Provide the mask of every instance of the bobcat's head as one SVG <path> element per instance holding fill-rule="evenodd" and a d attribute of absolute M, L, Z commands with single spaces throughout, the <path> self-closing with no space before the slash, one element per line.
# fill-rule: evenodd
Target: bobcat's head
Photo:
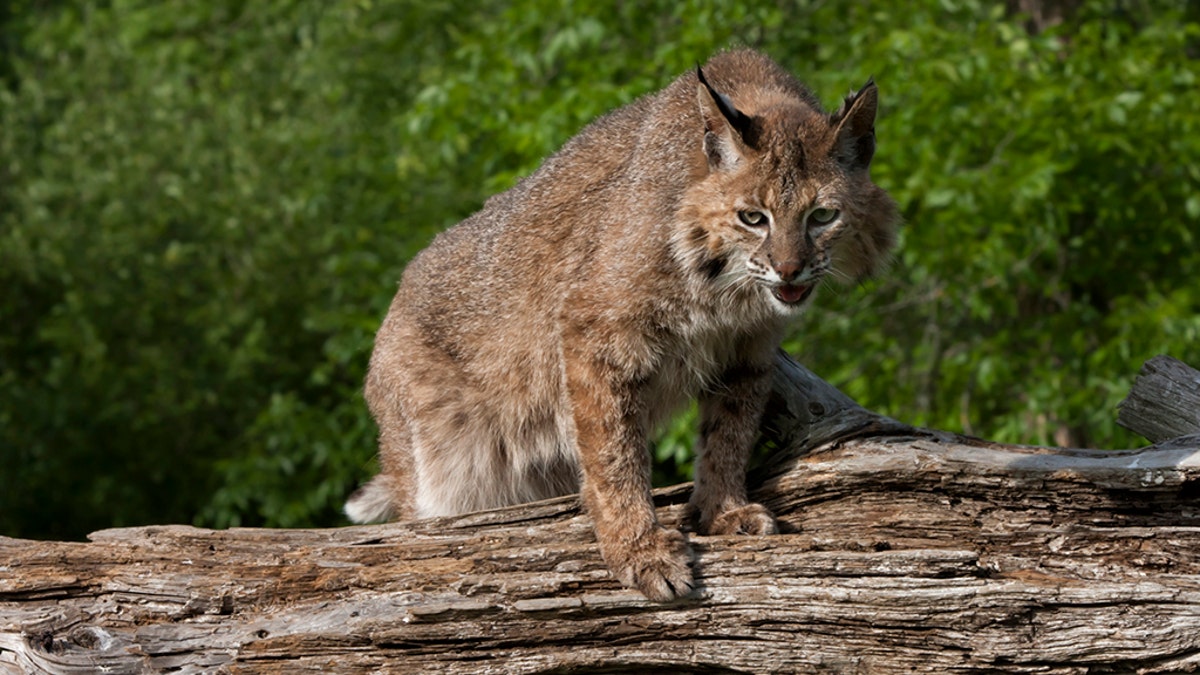
<path fill-rule="evenodd" d="M 898 215 L 894 202 L 869 179 L 868 170 L 875 148 L 874 123 L 877 106 L 877 88 L 872 80 L 848 98 L 835 114 L 824 113 L 810 93 L 773 63 L 750 52 L 734 52 L 716 57 L 707 67 L 714 85 L 698 67 L 694 77 L 702 154 L 696 161 L 692 184 L 684 197 L 674 244 L 677 255 L 701 283 L 710 284 L 718 291 L 769 303 L 776 313 L 788 315 L 807 304 L 816 285 L 827 276 L 852 282 L 881 268 L 894 241 Z"/>

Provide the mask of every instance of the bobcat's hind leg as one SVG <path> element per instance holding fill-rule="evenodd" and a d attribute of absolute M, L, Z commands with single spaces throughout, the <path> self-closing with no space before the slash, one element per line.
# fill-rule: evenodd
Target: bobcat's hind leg
<path fill-rule="evenodd" d="M 413 462 L 410 427 L 407 420 L 399 410 L 376 410 L 376 418 L 381 430 L 379 441 L 380 473 L 362 486 L 351 495 L 344 506 L 344 512 L 352 522 L 363 524 L 411 518 L 414 514 Z"/>

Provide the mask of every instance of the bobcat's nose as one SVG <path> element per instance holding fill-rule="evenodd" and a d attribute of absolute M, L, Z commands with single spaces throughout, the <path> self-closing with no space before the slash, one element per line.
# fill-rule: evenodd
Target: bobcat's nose
<path fill-rule="evenodd" d="M 787 283 L 791 282 L 797 278 L 803 269 L 803 265 L 797 261 L 788 261 L 774 265 L 775 270 L 783 282 Z"/>

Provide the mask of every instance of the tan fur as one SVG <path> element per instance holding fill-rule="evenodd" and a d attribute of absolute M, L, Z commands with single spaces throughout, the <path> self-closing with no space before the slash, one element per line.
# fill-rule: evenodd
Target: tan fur
<path fill-rule="evenodd" d="M 812 300 L 808 289 L 829 273 L 852 280 L 876 270 L 893 244 L 897 210 L 884 192 L 870 182 L 867 169 L 874 146 L 875 87 L 871 82 L 830 116 L 801 84 L 767 58 L 749 50 L 718 54 L 701 70 L 712 91 L 694 73 L 591 124 L 517 186 L 490 199 L 481 211 L 444 233 L 411 262 L 377 338 L 366 383 L 366 399 L 379 425 L 382 473 L 347 502 L 347 512 L 359 520 L 437 516 L 497 507 L 581 491 L 605 559 L 619 580 L 660 601 L 687 594 L 693 585 L 689 549 L 683 535 L 657 524 L 650 498 L 648 437 L 681 403 L 698 396 L 702 415 L 694 503 L 700 532 L 764 534 L 776 531 L 771 513 L 746 499 L 745 468 L 769 390 L 772 359 L 788 320 Z M 841 217 L 825 227 L 805 218 L 816 207 L 838 209 Z M 739 211 L 763 212 L 770 221 L 754 227 L 741 222 Z M 738 112 L 721 110 L 722 94 Z"/>

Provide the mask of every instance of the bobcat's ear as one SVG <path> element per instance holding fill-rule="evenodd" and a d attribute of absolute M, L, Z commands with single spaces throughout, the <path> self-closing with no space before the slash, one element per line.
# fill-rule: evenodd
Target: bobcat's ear
<path fill-rule="evenodd" d="M 753 120 L 737 109 L 729 98 L 714 89 L 708 82 L 699 66 L 696 71 L 699 82 L 697 89 L 697 101 L 701 118 L 705 128 L 703 146 L 711 170 L 727 170 L 735 166 L 744 158 L 750 135 L 753 130 Z"/>
<path fill-rule="evenodd" d="M 836 141 L 834 145 L 834 152 L 837 160 L 849 171 L 864 170 L 869 167 L 875 151 L 875 141 L 874 124 L 878 103 L 878 91 L 873 78 L 869 78 L 865 85 L 858 91 L 847 96 L 841 108 L 831 116 L 830 123 L 835 129 Z"/>

